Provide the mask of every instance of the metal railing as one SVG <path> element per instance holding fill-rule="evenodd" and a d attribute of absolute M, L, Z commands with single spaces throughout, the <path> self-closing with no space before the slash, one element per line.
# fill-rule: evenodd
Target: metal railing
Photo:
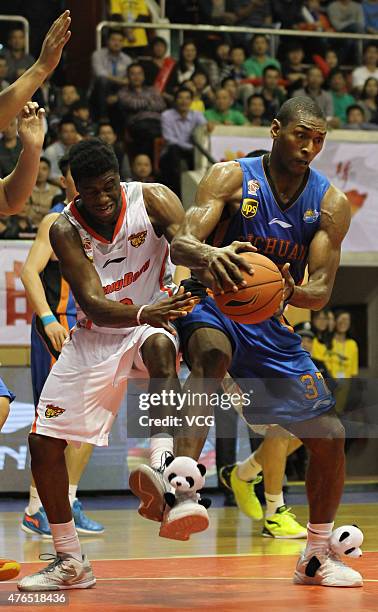
<path fill-rule="evenodd" d="M 29 47 L 30 29 L 28 20 L 22 16 L 18 15 L 6 15 L 0 14 L 0 21 L 21 22 L 23 23 L 25 34 L 25 53 L 28 54 L 29 52 Z"/>
<path fill-rule="evenodd" d="M 96 48 L 100 49 L 102 45 L 102 32 L 104 28 L 122 28 L 135 29 L 136 27 L 146 29 L 154 29 L 176 31 L 182 32 L 187 31 L 191 31 L 209 33 L 231 33 L 248 34 L 252 35 L 257 34 L 264 34 L 270 37 L 282 37 L 280 36 L 311 38 L 323 38 L 339 40 L 354 40 L 357 42 L 372 41 L 378 44 L 378 35 L 372 34 L 362 34 L 331 32 L 326 32 L 264 28 L 256 28 L 232 26 L 218 26 L 201 24 L 197 25 L 193 24 L 183 24 L 160 22 L 149 23 L 145 22 L 141 23 L 137 22 L 132 24 L 123 22 L 107 21 L 100 21 L 96 27 Z"/>

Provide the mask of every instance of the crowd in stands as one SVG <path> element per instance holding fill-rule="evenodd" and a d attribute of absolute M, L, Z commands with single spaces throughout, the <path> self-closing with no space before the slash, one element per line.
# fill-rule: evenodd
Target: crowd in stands
<path fill-rule="evenodd" d="M 25 215 L 0 222 L 0 238 L 32 237 L 51 203 L 64 197 L 60 190 L 58 161 L 74 143 L 83 138 L 97 136 L 113 147 L 119 161 L 122 180 L 160 181 L 168 185 L 180 196 L 180 175 L 183 170 L 194 168 L 193 132 L 199 126 L 211 132 L 216 125 L 268 126 L 282 103 L 289 97 L 303 94 L 316 100 L 325 114 L 331 129 L 378 130 L 378 41 L 367 41 L 363 47 L 350 39 L 336 40 L 327 38 L 327 32 L 378 34 L 378 0 L 351 1 L 287 0 L 166 0 L 167 17 L 173 22 L 254 27 L 271 27 L 324 32 L 322 38 L 280 37 L 273 40 L 263 34 L 186 31 L 184 41 L 179 50 L 170 50 L 166 40 L 143 28 L 143 22 L 153 20 L 146 0 L 108 0 L 107 18 L 120 23 L 119 29 L 104 29 L 103 47 L 93 52 L 91 60 L 92 72 L 89 90 L 83 91 L 67 79 L 58 86 L 52 75 L 36 94 L 36 99 L 46 110 L 46 140 L 37 183 L 29 202 L 25 203 Z M 12 24 L 0 52 L 0 91 L 12 82 L 33 63 L 34 58 L 25 52 L 25 35 L 22 25 Z M 21 148 L 15 121 L 0 135 L 0 177 L 9 174 L 15 166 Z M 122 22 L 135 24 L 136 28 L 122 29 Z"/>

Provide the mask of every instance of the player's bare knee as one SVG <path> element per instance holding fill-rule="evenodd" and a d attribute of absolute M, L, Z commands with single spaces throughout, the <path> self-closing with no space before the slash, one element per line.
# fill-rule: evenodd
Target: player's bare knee
<path fill-rule="evenodd" d="M 67 443 L 63 440 L 40 435 L 39 434 L 31 433 L 28 438 L 30 451 L 32 462 L 34 467 L 42 465 L 46 462 L 47 458 L 50 465 L 61 458 L 62 454 L 64 457 L 64 451 Z"/>
<path fill-rule="evenodd" d="M 162 334 L 156 334 L 147 339 L 142 348 L 143 359 L 147 368 L 151 378 L 171 378 L 177 376 L 176 367 L 176 350 L 170 338 Z"/>
<path fill-rule="evenodd" d="M 192 356 L 190 356 L 192 367 L 192 373 L 200 375 L 209 378 L 223 379 L 226 374 L 231 362 L 230 356 L 227 350 L 225 350 L 221 347 L 204 347 L 201 351 L 197 352 Z"/>

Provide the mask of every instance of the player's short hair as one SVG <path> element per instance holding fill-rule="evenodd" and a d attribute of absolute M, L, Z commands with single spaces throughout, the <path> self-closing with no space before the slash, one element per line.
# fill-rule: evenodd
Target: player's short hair
<path fill-rule="evenodd" d="M 77 186 L 82 179 L 98 177 L 109 171 L 113 171 L 119 175 L 119 167 L 117 158 L 114 153 L 113 149 L 107 145 L 101 140 L 97 138 L 91 138 L 79 142 L 71 147 L 69 153 L 69 161 L 72 177 Z"/>
<path fill-rule="evenodd" d="M 321 108 L 315 101 L 308 97 L 304 96 L 296 96 L 284 102 L 277 113 L 276 118 L 281 124 L 283 126 L 287 126 L 292 121 L 297 120 L 299 114 L 305 114 L 305 115 L 326 121 L 326 118 Z"/>
<path fill-rule="evenodd" d="M 251 151 L 244 157 L 249 158 L 253 158 L 260 157 L 264 155 L 269 153 L 269 151 L 264 149 L 258 149 Z"/>
<path fill-rule="evenodd" d="M 62 175 L 66 178 L 70 167 L 69 154 L 70 153 L 67 153 L 61 157 L 58 162 L 58 166 Z"/>

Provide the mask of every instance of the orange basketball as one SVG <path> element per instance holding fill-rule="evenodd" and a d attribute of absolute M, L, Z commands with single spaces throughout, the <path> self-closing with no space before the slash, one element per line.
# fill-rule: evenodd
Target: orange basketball
<path fill-rule="evenodd" d="M 16 561 L 5 559 L 0 559 L 0 581 L 5 581 L 10 580 L 16 577 L 19 573 L 21 569 L 20 564 Z"/>
<path fill-rule="evenodd" d="M 241 288 L 236 292 L 229 291 L 222 294 L 218 293 L 214 294 L 214 298 L 220 310 L 229 318 L 237 322 L 247 324 L 254 324 L 259 323 L 269 318 L 279 309 L 283 296 L 284 282 L 281 273 L 275 263 L 261 254 L 249 252 L 239 254 L 250 262 L 254 270 L 254 274 L 250 276 L 247 272 L 242 271 L 243 276 L 247 283 L 247 286 Z"/>

